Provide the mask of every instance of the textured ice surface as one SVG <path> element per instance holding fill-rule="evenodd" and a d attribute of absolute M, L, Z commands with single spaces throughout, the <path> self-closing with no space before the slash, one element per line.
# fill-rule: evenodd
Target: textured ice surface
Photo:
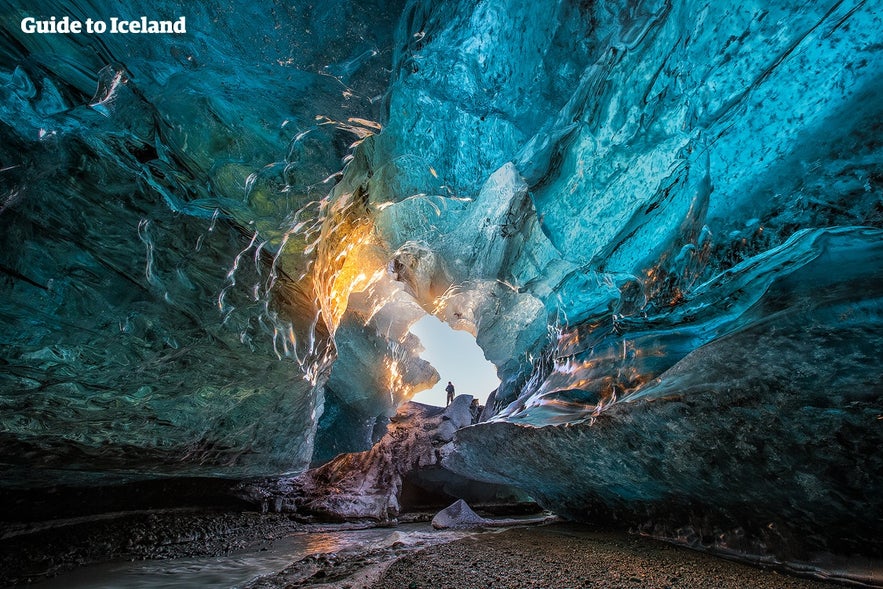
<path fill-rule="evenodd" d="M 316 9 L 267 3 L 211 2 L 193 5 L 162 1 L 125 7 L 50 1 L 39 5 L 45 15 L 69 14 L 75 19 L 187 14 L 188 35 L 24 35 L 16 25 L 34 10 L 32 3 L 2 2 L 0 145 L 2 196 L 0 203 L 0 300 L 2 367 L 0 382 L 2 461 L 21 468 L 3 480 L 11 485 L 49 469 L 142 474 L 268 474 L 302 468 L 309 461 L 333 349 L 328 327 L 319 319 L 309 245 L 315 240 L 321 199 L 327 194 L 352 143 L 380 113 L 372 99 L 385 90 L 396 4 L 331 2 Z M 74 476 L 48 473 L 48 481 Z"/>
<path fill-rule="evenodd" d="M 270 474 L 369 444 L 400 401 L 438 379 L 407 327 L 427 311 L 473 334 L 501 377 L 494 422 L 463 431 L 450 465 L 481 477 L 523 486 L 554 509 L 587 520 L 606 510 L 672 524 L 746 531 L 748 544 L 776 543 L 765 530 L 782 529 L 818 548 L 846 533 L 851 549 L 880 552 L 880 380 L 883 71 L 882 18 L 873 2 L 598 2 L 408 2 L 403 5 L 337 2 L 316 7 L 212 2 L 189 8 L 187 37 L 25 37 L 11 25 L 24 9 L 5 0 L 0 62 L 2 341 L 2 460 L 12 464 L 94 471 Z M 47 3 L 47 9 L 86 15 L 93 5 Z M 174 3 L 154 2 L 156 12 L 178 12 Z"/>
<path fill-rule="evenodd" d="M 515 484 L 562 514 L 585 521 L 609 521 L 612 516 L 642 527 L 646 531 L 720 549 L 758 554 L 769 550 L 808 560 L 814 550 L 879 553 L 881 472 L 883 462 L 873 449 L 882 443 L 879 379 L 875 367 L 883 349 L 880 281 L 865 270 L 881 256 L 879 231 L 806 235 L 790 245 L 805 258 L 799 262 L 782 254 L 786 270 L 764 273 L 774 279 L 761 287 L 759 278 L 742 282 L 744 293 L 762 293 L 741 302 L 736 294 L 706 304 L 712 310 L 723 304 L 738 309 L 729 323 L 709 322 L 696 307 L 683 327 L 657 325 L 653 335 L 637 330 L 594 345 L 615 352 L 579 363 L 570 358 L 557 359 L 543 387 L 571 378 L 581 378 L 581 389 L 552 392 L 543 389 L 512 404 L 497 421 L 459 432 L 446 466 L 496 483 Z M 609 376 L 657 371 L 662 375 L 643 384 L 632 382 L 633 392 L 623 391 L 620 400 Z M 662 362 L 688 348 L 694 349 L 668 369 Z M 736 282 L 745 264 L 732 268 Z M 553 422 L 571 425 L 535 427 Z M 753 270 L 771 270 L 758 263 Z"/>

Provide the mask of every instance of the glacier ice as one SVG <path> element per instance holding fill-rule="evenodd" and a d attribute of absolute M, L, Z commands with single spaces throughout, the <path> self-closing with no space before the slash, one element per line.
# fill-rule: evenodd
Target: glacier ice
<path fill-rule="evenodd" d="M 557 512 L 582 520 L 619 518 L 661 533 L 694 530 L 703 544 L 829 549 L 843 536 L 845 551 L 880 553 L 880 358 L 883 80 L 882 17 L 868 1 L 760 3 L 647 0 L 594 3 L 506 1 L 298 4 L 211 2 L 188 8 L 188 37 L 27 37 L 8 24 L 25 11 L 19 2 L 4 0 L 0 166 L 0 317 L 0 423 L 7 484 L 35 484 L 77 476 L 268 475 L 297 470 L 376 441 L 401 402 L 439 378 L 407 328 L 427 312 L 472 333 L 501 378 L 490 421 L 458 431 L 446 465 L 471 477 L 518 486 Z M 81 4 L 52 1 L 45 8 L 87 17 Z M 150 2 L 159 13 L 180 10 L 176 2 Z"/>
<path fill-rule="evenodd" d="M 3 201 L 0 207 L 2 351 L 2 456 L 8 484 L 44 484 L 87 475 L 102 478 L 185 475 L 245 476 L 299 470 L 311 461 L 317 422 L 326 404 L 324 386 L 334 351 L 313 294 L 312 257 L 304 252 L 317 235 L 318 211 L 360 129 L 379 116 L 373 100 L 388 84 L 380 51 L 390 52 L 395 15 L 368 4 L 337 2 L 318 9 L 218 2 L 186 7 L 190 35 L 24 35 L 15 24 L 34 7 L 15 1 L 2 3 L 3 24 L 0 121 Z M 134 5 L 109 15 L 89 3 L 46 2 L 40 10 L 79 18 L 136 17 Z M 143 8 L 169 14 L 185 10 L 179 2 L 158 2 Z"/>
<path fill-rule="evenodd" d="M 826 543 L 836 537 L 838 552 L 878 552 L 879 519 L 864 519 L 879 510 L 881 460 L 874 449 L 883 439 L 873 424 L 880 419 L 880 390 L 874 367 L 881 352 L 881 282 L 866 272 L 881 255 L 880 230 L 826 231 L 807 233 L 792 241 L 790 256 L 779 250 L 778 269 L 763 263 L 741 264 L 707 286 L 711 289 L 733 282 L 745 295 L 728 290 L 719 297 L 699 296 L 673 324 L 654 317 L 620 326 L 621 331 L 593 341 L 591 351 L 574 337 L 562 338 L 541 386 L 509 405 L 492 423 L 458 432 L 454 452 L 445 459 L 447 468 L 499 484 L 514 484 L 565 516 L 596 523 L 618 518 L 651 533 L 672 537 L 688 534 L 695 545 L 743 553 L 761 554 L 770 551 L 808 560 L 813 552 L 832 548 Z M 728 322 L 721 322 L 720 307 L 730 307 Z"/>

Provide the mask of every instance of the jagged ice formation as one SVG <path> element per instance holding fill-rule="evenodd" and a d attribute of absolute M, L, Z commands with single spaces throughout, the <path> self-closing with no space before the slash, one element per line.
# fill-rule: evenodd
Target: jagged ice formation
<path fill-rule="evenodd" d="M 473 334 L 502 379 L 491 422 L 460 431 L 446 466 L 475 478 L 518 486 L 552 509 L 578 519 L 617 518 L 735 550 L 760 551 L 777 546 L 801 557 L 823 548 L 879 554 L 881 525 L 881 290 L 883 21 L 871 2 L 648 2 L 485 2 L 329 3 L 319 7 L 211 2 L 188 8 L 187 37 L 25 36 L 14 28 L 26 8 L 3 1 L 0 240 L 2 355 L 0 431 L 7 484 L 171 474 L 234 476 L 281 474 L 371 444 L 401 401 L 439 379 L 407 328 L 427 312 Z M 49 3 L 45 11 L 84 17 L 102 10 L 88 2 Z M 180 7 L 158 0 L 149 9 L 170 18 Z"/>

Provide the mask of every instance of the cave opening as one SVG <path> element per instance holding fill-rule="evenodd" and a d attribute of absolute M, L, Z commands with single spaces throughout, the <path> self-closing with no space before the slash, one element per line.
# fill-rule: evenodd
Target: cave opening
<path fill-rule="evenodd" d="M 484 405 L 490 393 L 500 385 L 495 366 L 484 358 L 484 354 L 471 333 L 453 328 L 448 324 L 431 315 L 426 315 L 411 326 L 410 331 L 420 339 L 424 349 L 420 357 L 429 362 L 435 367 L 441 378 L 432 388 L 416 394 L 411 400 L 421 403 L 444 407 L 446 399 L 445 387 L 450 380 L 455 386 L 457 394 L 468 394 L 478 399 L 480 404 Z"/>

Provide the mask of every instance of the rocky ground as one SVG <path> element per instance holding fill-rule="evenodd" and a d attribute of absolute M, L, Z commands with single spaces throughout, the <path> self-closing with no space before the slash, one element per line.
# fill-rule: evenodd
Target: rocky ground
<path fill-rule="evenodd" d="M 211 513 L 182 510 L 170 510 L 162 512 L 118 514 L 47 523 L 11 526 L 0 528 L 0 586 L 15 585 L 37 581 L 86 564 L 111 560 L 166 559 L 199 556 L 218 556 L 267 545 L 275 539 L 306 528 L 286 515 L 225 512 Z"/>
<path fill-rule="evenodd" d="M 675 589 L 702 588 L 807 589 L 839 586 L 736 563 L 661 542 L 616 531 L 602 531 L 571 524 L 554 524 L 545 526 L 521 527 L 500 531 L 428 532 L 415 543 L 392 542 L 388 545 L 333 553 L 313 554 L 294 562 L 282 571 L 254 580 L 246 589 L 268 589 L 306 587 L 317 589 L 492 589 L 664 588 Z M 0 545 L 0 586 L 30 583 L 84 564 L 111 559 L 164 559 L 195 556 L 220 556 L 262 549 L 294 531 L 330 531 L 329 527 L 296 522 L 286 515 L 250 513 L 193 513 L 169 511 L 165 513 L 120 515 L 103 521 L 73 522 L 40 530 L 5 530 Z M 332 526 L 339 531 L 354 526 Z"/>
<path fill-rule="evenodd" d="M 392 418 L 385 434 L 372 448 L 363 452 L 341 454 L 324 464 L 297 476 L 247 482 L 237 487 L 234 493 L 237 499 L 245 504 L 275 512 L 296 513 L 303 517 L 314 517 L 327 521 L 372 521 L 380 523 L 396 520 L 404 513 L 424 509 L 439 510 L 460 497 L 473 505 L 487 507 L 498 505 L 507 507 L 510 514 L 536 505 L 523 492 L 511 487 L 472 480 L 445 468 L 441 458 L 449 452 L 455 432 L 476 422 L 481 407 L 472 403 L 472 395 L 458 395 L 450 405 L 444 408 L 413 402 L 404 403 Z"/>
<path fill-rule="evenodd" d="M 594 531 L 568 523 L 541 527 L 512 529 L 499 533 L 485 533 L 407 554 L 390 565 L 366 589 L 567 589 L 587 588 L 630 589 L 640 588 L 701 589 L 818 589 L 840 585 L 800 578 L 729 561 L 650 539 L 628 535 L 622 532 Z M 363 589 L 361 585 L 352 585 L 353 589 Z"/>

